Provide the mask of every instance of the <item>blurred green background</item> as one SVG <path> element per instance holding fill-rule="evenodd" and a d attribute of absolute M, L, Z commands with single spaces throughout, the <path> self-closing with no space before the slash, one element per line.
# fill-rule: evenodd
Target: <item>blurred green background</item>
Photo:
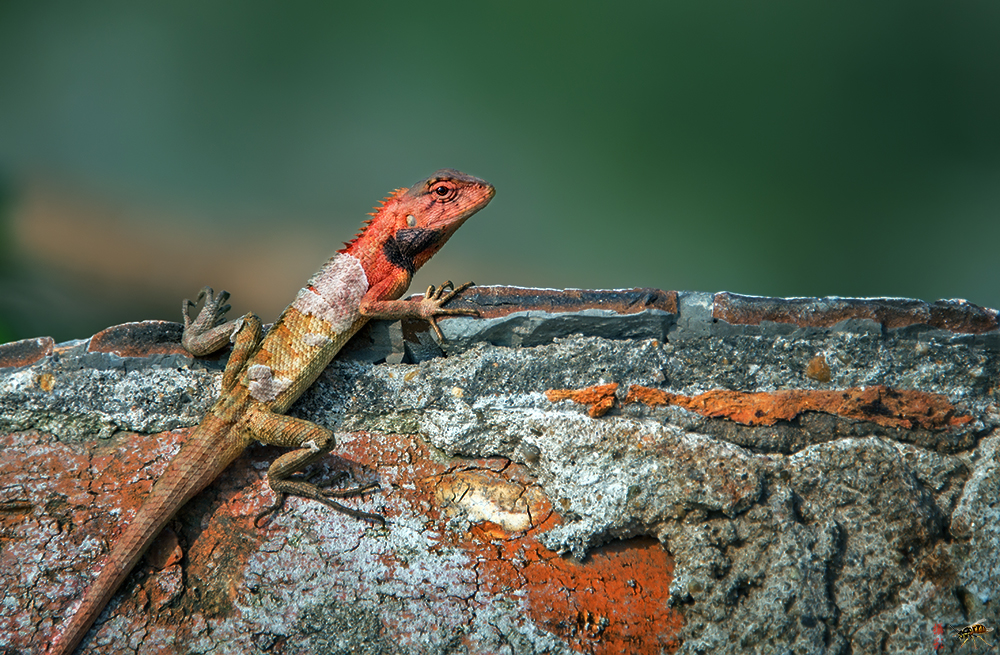
<path fill-rule="evenodd" d="M 0 2 L 0 341 L 42 335 L 78 339 L 117 322 L 155 318 L 178 320 L 180 301 L 206 284 L 233 292 L 234 315 L 253 309 L 269 322 L 387 192 L 448 166 L 486 178 L 499 189 L 491 206 L 469 222 L 418 276 L 412 290 L 444 280 L 551 287 L 653 287 L 782 296 L 901 296 L 928 299 L 962 297 L 981 305 L 1000 307 L 1000 2 L 876 2 L 504 2 L 500 3 L 24 2 Z"/>

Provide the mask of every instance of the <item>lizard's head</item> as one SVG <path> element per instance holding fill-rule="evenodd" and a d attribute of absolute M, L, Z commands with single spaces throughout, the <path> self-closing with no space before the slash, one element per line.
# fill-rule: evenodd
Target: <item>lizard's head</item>
<path fill-rule="evenodd" d="M 495 194 L 494 186 L 483 180 L 452 169 L 442 169 L 404 191 L 401 196 L 402 206 L 412 214 L 412 218 L 407 217 L 404 228 L 444 230 L 453 232 L 462 222 L 487 204 Z"/>
<path fill-rule="evenodd" d="M 488 204 L 495 194 L 495 188 L 484 180 L 449 169 L 443 169 L 407 189 L 399 189 L 385 199 L 365 228 L 342 252 L 372 249 L 380 250 L 392 264 L 408 271 L 411 275 L 436 253 L 465 220 Z"/>

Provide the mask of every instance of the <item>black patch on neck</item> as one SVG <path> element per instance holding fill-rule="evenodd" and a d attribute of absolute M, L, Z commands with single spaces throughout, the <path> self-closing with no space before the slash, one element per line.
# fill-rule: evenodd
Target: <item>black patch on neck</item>
<path fill-rule="evenodd" d="M 414 259 L 419 253 L 436 244 L 440 233 L 440 231 L 421 228 L 398 229 L 394 238 L 387 239 L 383 247 L 383 251 L 386 258 L 391 264 L 405 270 L 412 276 L 415 272 L 415 266 Z"/>

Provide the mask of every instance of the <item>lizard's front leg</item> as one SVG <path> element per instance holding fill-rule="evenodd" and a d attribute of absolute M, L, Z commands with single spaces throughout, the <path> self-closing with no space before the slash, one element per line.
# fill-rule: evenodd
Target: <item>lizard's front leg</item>
<path fill-rule="evenodd" d="M 231 309 L 231 305 L 225 304 L 231 294 L 224 290 L 215 296 L 212 287 L 207 286 L 201 289 L 195 302 L 185 299 L 182 304 L 182 312 L 184 319 L 182 343 L 186 350 L 196 356 L 207 355 L 224 347 L 239 328 L 239 319 L 227 322 L 224 315 Z M 190 318 L 190 310 L 204 299 L 204 304 L 195 319 Z"/>
<path fill-rule="evenodd" d="M 291 476 L 320 459 L 334 447 L 335 439 L 332 431 L 312 422 L 259 409 L 248 413 L 243 427 L 251 437 L 264 443 L 297 449 L 281 456 L 272 463 L 268 470 L 268 483 L 277 496 L 275 503 L 258 514 L 254 522 L 281 508 L 285 495 L 289 494 L 313 499 L 353 517 L 385 524 L 384 518 L 378 515 L 345 507 L 329 498 L 354 496 L 379 487 L 375 482 L 353 488 L 325 490 L 311 483 Z"/>
<path fill-rule="evenodd" d="M 429 286 L 420 304 L 402 300 L 389 300 L 367 299 L 361 302 L 360 313 L 372 319 L 381 319 L 394 320 L 404 318 L 420 318 L 429 322 L 442 342 L 444 338 L 436 319 L 441 316 L 455 316 L 460 315 L 479 316 L 479 311 L 469 308 L 447 308 L 443 306 L 463 291 L 474 285 L 471 281 L 455 287 L 450 280 L 435 289 L 433 285 Z M 374 299 L 379 297 L 377 286 L 370 293 Z"/>
<path fill-rule="evenodd" d="M 197 298 L 199 302 L 204 298 L 205 302 L 196 319 L 192 320 L 188 311 L 196 305 L 189 300 L 184 300 L 183 311 L 185 325 L 182 337 L 182 345 L 195 356 L 207 354 L 219 349 L 229 342 L 233 342 L 233 349 L 224 371 L 221 387 L 223 392 L 232 390 L 250 356 L 261 341 L 262 325 L 259 318 L 254 313 L 249 313 L 236 320 L 225 322 L 224 315 L 232 307 L 228 304 L 222 305 L 230 296 L 225 290 L 214 296 L 211 287 L 204 287 Z"/>

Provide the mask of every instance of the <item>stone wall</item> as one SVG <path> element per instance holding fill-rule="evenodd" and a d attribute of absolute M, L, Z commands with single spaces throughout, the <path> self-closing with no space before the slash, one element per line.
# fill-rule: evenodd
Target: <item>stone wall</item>
<path fill-rule="evenodd" d="M 370 526 L 298 498 L 261 528 L 252 517 L 274 499 L 263 476 L 280 449 L 254 446 L 180 513 L 120 591 L 88 638 L 81 652 L 467 653 L 863 653 L 958 652 L 954 630 L 977 620 L 993 628 L 1000 620 L 994 593 L 1000 581 L 998 426 L 1000 343 L 996 312 L 956 300 L 930 304 L 904 299 L 775 299 L 652 290 L 592 291 L 480 287 L 455 304 L 478 308 L 482 317 L 443 319 L 444 351 L 422 322 L 373 323 L 355 338 L 291 412 L 337 429 L 339 445 L 315 474 L 343 485 L 376 480 L 381 490 L 350 503 L 388 518 L 387 527 Z M 0 607 L 0 648 L 34 653 L 72 609 L 117 534 L 214 397 L 226 355 L 194 360 L 179 347 L 180 325 L 148 321 L 111 328 L 87 340 L 57 345 L 44 338 L 0 346 L 0 573 L 8 597 Z"/>

